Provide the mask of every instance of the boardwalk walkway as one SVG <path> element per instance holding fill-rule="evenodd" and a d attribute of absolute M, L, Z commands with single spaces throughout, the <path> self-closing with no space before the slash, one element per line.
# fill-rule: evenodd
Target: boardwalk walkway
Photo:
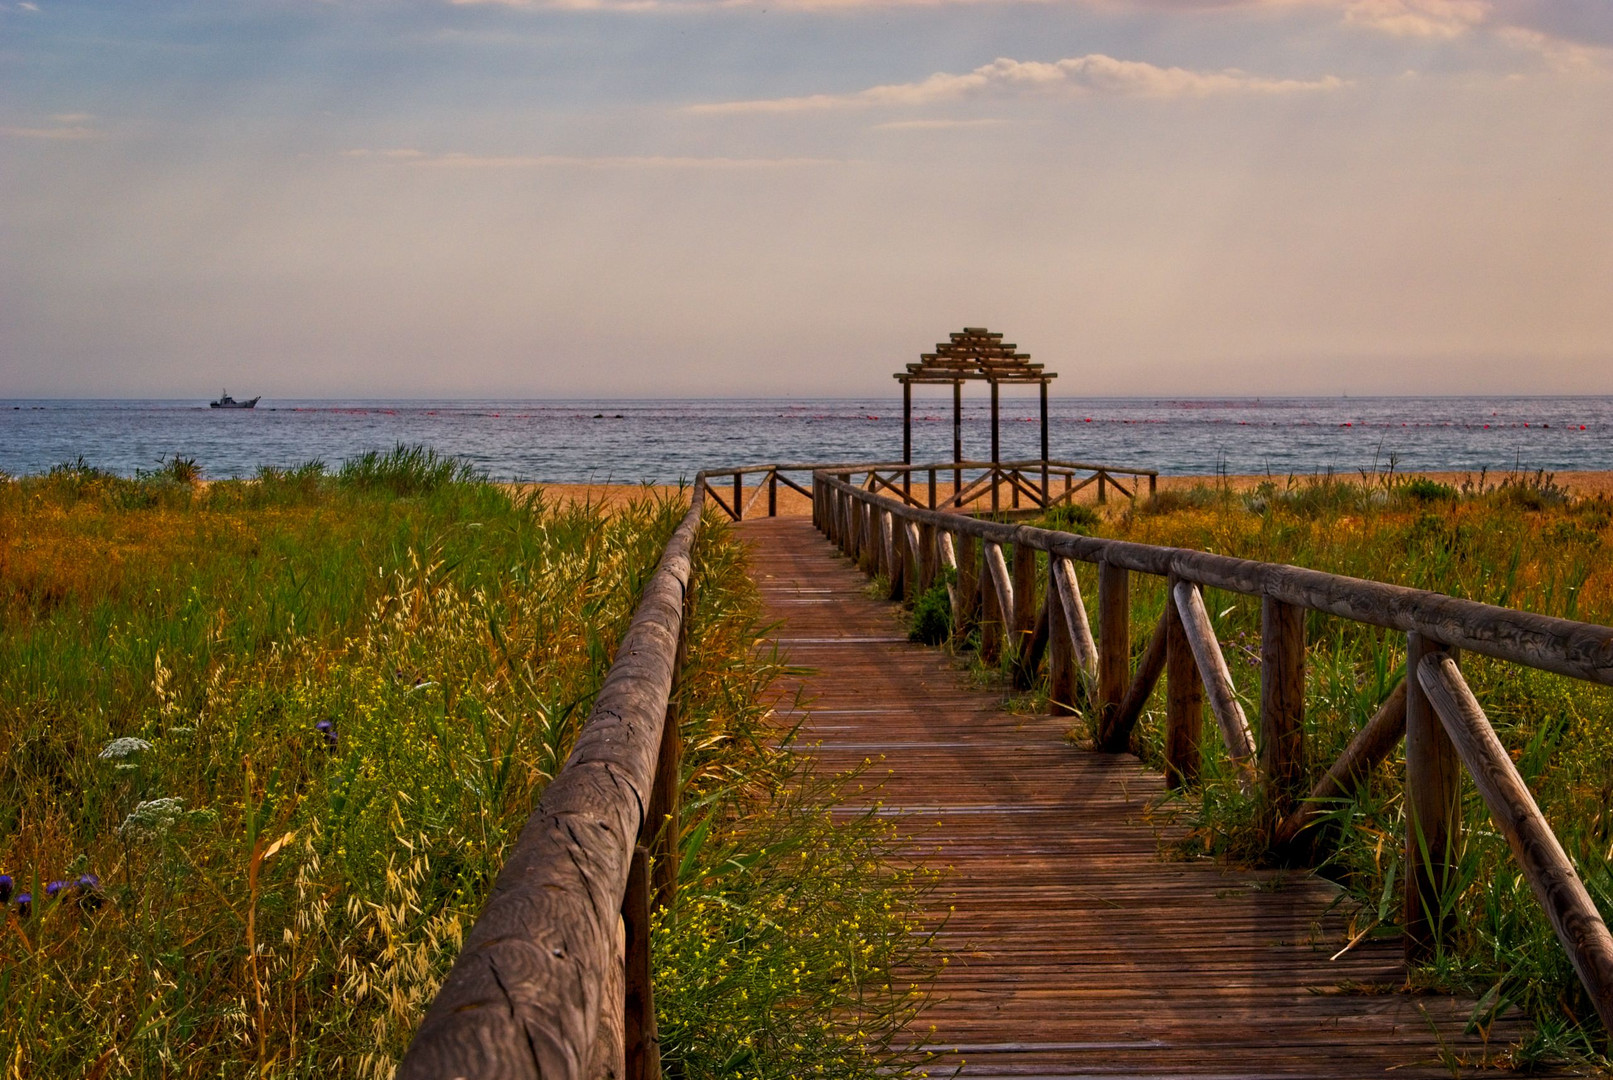
<path fill-rule="evenodd" d="M 1059 718 L 1005 714 L 1000 692 L 975 687 L 944 651 L 906 643 L 892 606 L 865 597 L 865 578 L 803 519 L 774 517 L 740 526 L 752 546 L 753 569 L 780 645 L 791 661 L 818 671 L 804 679 L 811 703 L 803 731 L 827 767 L 842 769 L 873 758 L 886 805 L 900 809 L 914 855 L 950 869 L 936 902 L 954 908 L 941 939 L 952 958 L 925 1019 L 936 1026 L 935 1040 L 967 1077 L 1451 1077 L 1455 1057 L 1477 1066 L 1487 1058 L 1483 1040 L 1461 1034 L 1468 1007 L 1444 997 L 1392 994 L 1403 980 L 1398 942 L 1364 942 L 1333 961 L 1346 929 L 1332 885 L 1302 874 L 1227 870 L 1212 863 L 1162 860 L 1159 827 L 1147 819 L 1148 804 L 1163 791 L 1162 779 L 1129 756 L 1100 755 L 1072 745 Z M 1491 1031 L 1492 1058 L 1522 1031 L 1504 1022 Z"/>

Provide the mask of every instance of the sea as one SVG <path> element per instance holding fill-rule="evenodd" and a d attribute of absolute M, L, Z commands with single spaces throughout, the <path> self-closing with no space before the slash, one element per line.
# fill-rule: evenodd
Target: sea
<path fill-rule="evenodd" d="M 65 463 L 82 462 L 127 476 L 158 468 L 174 455 L 194 460 L 209 478 L 250 477 L 263 467 L 287 467 L 318 459 L 331 468 L 365 451 L 419 444 L 466 461 L 492 479 L 561 483 L 671 483 L 691 479 L 699 469 L 777 462 L 899 461 L 903 445 L 899 398 L 733 400 L 264 400 L 253 410 L 213 410 L 202 400 L 0 400 L 0 470 L 12 475 L 40 474 Z M 1250 399 L 1142 398 L 1052 398 L 1049 418 L 1051 457 L 1173 474 L 1311 474 L 1394 470 L 1479 472 L 1613 470 L 1613 397 L 1298 397 Z M 914 401 L 914 461 L 951 460 L 951 399 Z M 1002 405 L 1002 460 L 1039 457 L 1036 399 L 1007 398 Z M 981 394 L 965 401 L 963 440 L 966 458 L 989 458 L 989 405 Z"/>

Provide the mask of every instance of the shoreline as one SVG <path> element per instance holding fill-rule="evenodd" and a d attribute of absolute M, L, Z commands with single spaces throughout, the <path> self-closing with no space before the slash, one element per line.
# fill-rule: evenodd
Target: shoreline
<path fill-rule="evenodd" d="M 613 507 L 645 494 L 677 495 L 680 485 L 557 483 L 524 482 L 506 485 L 513 491 L 521 493 L 541 489 L 550 497 L 569 502 L 594 501 Z M 1163 492 L 1225 483 L 1237 491 L 1250 490 L 1267 481 L 1283 486 L 1289 475 L 1241 474 L 1224 476 L 1206 475 L 1160 475 L 1157 488 Z M 1613 470 L 1546 473 L 1558 484 L 1578 498 L 1613 498 Z M 1459 487 L 1466 481 L 1479 483 L 1480 473 L 1468 471 L 1397 472 L 1396 477 L 1404 479 L 1419 477 Z M 810 516 L 811 506 L 808 498 L 780 484 L 778 494 L 778 516 Z M 1512 475 L 1534 476 L 1533 472 L 1521 474 L 1491 472 L 1483 476 L 1485 484 L 1492 487 Z M 1083 491 L 1078 501 L 1089 504 L 1096 500 L 1094 487 Z M 1360 473 L 1334 473 L 1338 480 L 1360 481 Z M 1294 483 L 1304 483 L 1317 478 L 1317 474 L 1293 474 Z M 1109 505 L 1119 505 L 1125 500 L 1116 496 Z M 746 486 L 747 498 L 756 490 L 753 486 Z M 757 508 L 765 517 L 765 505 L 759 502 Z"/>

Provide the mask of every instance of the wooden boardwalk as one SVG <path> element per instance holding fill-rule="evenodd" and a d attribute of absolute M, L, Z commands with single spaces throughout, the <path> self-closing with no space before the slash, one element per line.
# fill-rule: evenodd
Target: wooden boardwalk
<path fill-rule="evenodd" d="M 802 731 L 827 768 L 848 768 L 871 758 L 884 805 L 899 813 L 914 856 L 949 870 L 937 897 L 938 911 L 954 908 L 939 939 L 951 957 L 924 1022 L 935 1025 L 934 1045 L 947 1051 L 943 1076 L 957 1065 L 967 1077 L 1446 1077 L 1491 1062 L 1524 1033 L 1518 1021 L 1497 1022 L 1486 1041 L 1461 1034 L 1471 1005 L 1444 997 L 1395 994 L 1403 980 L 1398 941 L 1363 942 L 1333 961 L 1346 939 L 1335 886 L 1302 873 L 1228 870 L 1213 863 L 1161 859 L 1162 826 L 1149 820 L 1149 803 L 1164 791 L 1162 779 L 1130 756 L 1086 752 L 1065 739 L 1065 720 L 1004 713 L 1001 692 L 975 687 L 943 650 L 906 643 L 893 606 L 865 596 L 866 579 L 801 517 L 745 522 L 755 575 L 780 646 L 792 662 L 817 670 L 804 679 L 810 703 Z"/>

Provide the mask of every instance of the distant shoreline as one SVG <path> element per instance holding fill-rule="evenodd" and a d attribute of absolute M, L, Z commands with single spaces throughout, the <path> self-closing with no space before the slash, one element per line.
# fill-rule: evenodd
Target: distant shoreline
<path fill-rule="evenodd" d="M 511 490 L 522 493 L 542 488 L 547 497 L 570 501 L 603 501 L 606 506 L 619 505 L 648 493 L 676 497 L 681 488 L 674 484 L 604 484 L 523 482 L 505 485 Z M 1161 491 L 1180 490 L 1226 483 L 1235 490 L 1250 490 L 1269 480 L 1280 485 L 1287 481 L 1287 475 L 1243 474 L 1222 476 L 1206 475 L 1159 476 L 1158 486 Z M 1552 473 L 1548 471 L 1556 483 L 1580 498 L 1613 497 L 1613 471 L 1565 471 Z M 809 499 L 781 485 L 776 499 L 780 516 L 810 516 L 811 504 Z M 1398 478 L 1422 477 L 1459 488 L 1465 481 L 1479 482 L 1479 473 L 1475 471 L 1396 472 Z M 1486 485 L 1495 485 L 1511 473 L 1492 471 L 1485 476 Z M 1340 480 L 1360 480 L 1359 472 L 1340 472 L 1333 474 Z M 1096 497 L 1095 486 L 1082 493 L 1082 502 L 1092 503 Z M 766 515 L 765 502 L 760 500 L 750 516 Z M 1296 482 L 1308 481 L 1313 475 L 1295 473 Z M 1123 504 L 1126 500 L 1116 495 L 1110 504 Z M 747 497 L 755 490 L 753 481 L 747 484 Z M 680 490 L 688 492 L 688 484 Z"/>

